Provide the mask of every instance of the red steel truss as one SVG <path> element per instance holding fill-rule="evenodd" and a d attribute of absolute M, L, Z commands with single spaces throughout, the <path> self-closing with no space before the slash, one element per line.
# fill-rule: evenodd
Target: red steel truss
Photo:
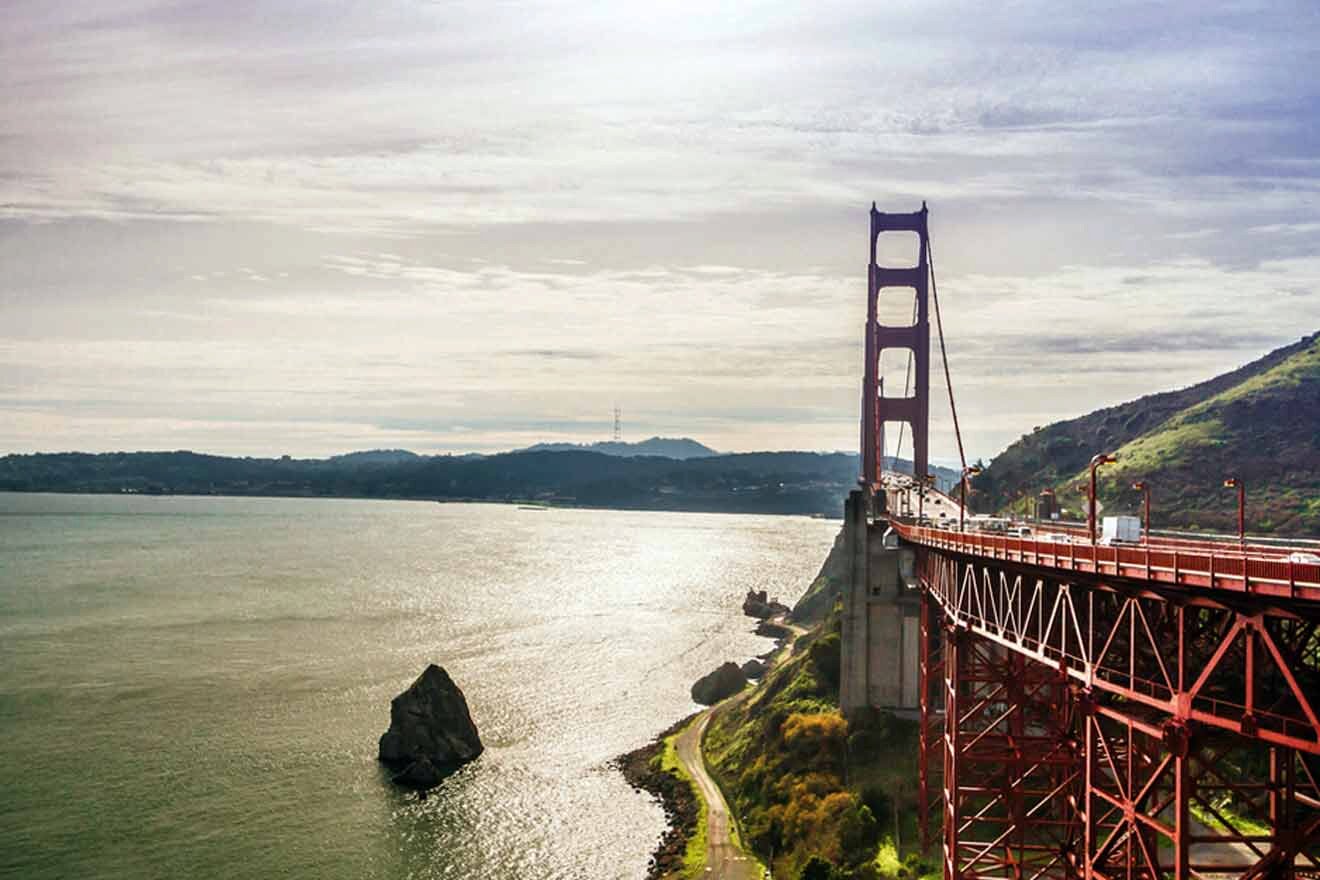
<path fill-rule="evenodd" d="M 923 847 L 943 828 L 944 878 L 1139 880 L 1237 877 L 1320 878 L 1320 566 L 1290 559 L 1286 548 L 1150 537 L 1141 546 L 1099 546 L 1070 539 L 1042 540 L 937 529 L 892 517 L 888 524 L 915 549 L 922 598 L 919 654 L 921 719 L 919 815 Z M 887 421 L 906 421 L 912 430 L 915 475 L 925 482 L 929 415 L 928 220 L 924 203 L 921 212 L 894 215 L 871 209 L 862 432 L 862 482 L 870 492 L 885 492 L 891 510 L 912 509 L 910 488 L 884 480 L 882 426 Z M 914 396 L 886 398 L 878 368 L 885 347 L 913 351 Z M 918 266 L 894 269 L 877 266 L 877 237 L 888 230 L 918 234 Z M 917 312 L 912 326 L 881 326 L 877 300 L 885 287 L 913 288 Z"/>
<path fill-rule="evenodd" d="M 933 819 L 942 817 L 945 878 L 1044 878 L 1320 877 L 1320 604 L 1296 577 L 1279 591 L 1275 570 L 1257 584 L 1245 558 L 1234 572 L 1209 576 L 1216 589 L 1188 587 L 1180 575 L 1167 579 L 1136 577 L 1102 555 L 1112 548 L 1075 547 L 1083 556 L 1060 564 L 1056 553 L 895 522 L 894 527 L 916 546 L 921 590 L 921 812 L 923 844 L 931 842 Z"/>

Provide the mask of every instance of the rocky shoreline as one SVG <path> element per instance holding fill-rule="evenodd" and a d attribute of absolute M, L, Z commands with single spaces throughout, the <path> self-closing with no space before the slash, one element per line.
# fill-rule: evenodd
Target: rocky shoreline
<path fill-rule="evenodd" d="M 690 783 L 671 772 L 659 768 L 659 758 L 665 746 L 665 739 L 677 733 L 697 716 L 694 714 L 684 718 L 656 736 L 654 740 L 645 746 L 620 756 L 612 762 L 621 772 L 633 789 L 650 793 L 661 805 L 665 813 L 667 828 L 652 856 L 648 866 L 647 880 L 657 880 L 675 873 L 682 867 L 688 841 L 696 831 L 699 814 L 698 798 Z"/>

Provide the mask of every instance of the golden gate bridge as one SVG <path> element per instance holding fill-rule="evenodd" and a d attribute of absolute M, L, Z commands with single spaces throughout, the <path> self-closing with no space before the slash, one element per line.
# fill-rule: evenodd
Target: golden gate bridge
<path fill-rule="evenodd" d="M 944 349 L 925 204 L 915 213 L 882 213 L 872 205 L 862 415 L 862 475 L 849 510 L 860 510 L 860 582 L 877 594 L 865 567 L 879 548 L 901 550 L 911 557 L 909 585 L 919 596 L 917 693 L 921 726 L 919 804 L 923 846 L 931 847 L 940 832 L 946 878 L 1151 880 L 1199 877 L 1287 878 L 1320 876 L 1320 566 L 1280 545 L 1150 537 L 1148 527 L 1137 543 L 1105 545 L 1095 539 L 1094 482 L 1088 532 L 1042 536 L 969 531 L 962 504 L 928 487 L 930 295 Z M 883 471 L 883 426 L 894 421 L 911 430 L 915 480 Z M 894 268 L 877 265 L 877 239 L 890 231 L 916 233 L 917 265 Z M 909 383 L 902 396 L 885 396 L 879 363 L 887 348 L 909 353 Z M 912 324 L 881 325 L 879 299 L 892 287 L 915 299 Z M 930 494 L 960 514 L 937 524 L 916 512 Z M 951 387 L 949 397 L 960 456 L 962 445 Z M 963 456 L 963 486 L 971 472 Z"/>

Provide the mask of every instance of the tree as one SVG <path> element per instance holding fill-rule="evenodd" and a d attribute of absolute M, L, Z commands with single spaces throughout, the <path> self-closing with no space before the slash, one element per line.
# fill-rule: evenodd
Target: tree
<path fill-rule="evenodd" d="M 799 875 L 799 880 L 843 880 L 843 875 L 835 865 L 818 855 L 812 855 L 803 867 Z"/>

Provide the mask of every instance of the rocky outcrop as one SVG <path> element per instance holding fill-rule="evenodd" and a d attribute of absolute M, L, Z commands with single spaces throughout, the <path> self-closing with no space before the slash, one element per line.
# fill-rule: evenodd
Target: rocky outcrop
<path fill-rule="evenodd" d="M 849 577 L 849 561 L 844 538 L 844 533 L 841 529 L 818 574 L 806 592 L 797 602 L 792 611 L 789 619 L 798 624 L 807 625 L 823 620 L 831 611 L 842 594 L 842 589 Z"/>
<path fill-rule="evenodd" d="M 755 630 L 756 635 L 779 640 L 788 638 L 793 632 L 785 625 L 775 622 L 762 620 L 756 627 Z"/>
<path fill-rule="evenodd" d="M 422 789 L 433 787 L 448 773 L 479 756 L 483 747 L 462 692 L 442 667 L 430 664 L 405 692 L 394 698 L 391 704 L 391 724 L 379 740 L 379 760 L 400 771 L 393 779 L 398 783 Z"/>
<path fill-rule="evenodd" d="M 761 679 L 765 674 L 768 668 L 766 663 L 758 659 L 752 659 L 744 663 L 740 670 L 746 679 L 751 680 Z"/>
<path fill-rule="evenodd" d="M 447 771 L 438 767 L 426 757 L 422 757 L 408 764 L 403 771 L 393 776 L 392 780 L 397 784 L 412 788 L 424 790 L 431 788 L 437 785 L 448 775 Z"/>
<path fill-rule="evenodd" d="M 744 600 L 742 608 L 744 614 L 756 618 L 765 619 L 788 613 L 790 609 L 775 599 L 769 599 L 766 590 L 757 591 L 749 590 Z"/>
<path fill-rule="evenodd" d="M 739 692 L 746 683 L 746 678 L 740 668 L 734 662 L 726 662 L 714 671 L 698 680 L 691 688 L 691 696 L 695 702 L 705 705 L 714 705 L 722 700 Z"/>

